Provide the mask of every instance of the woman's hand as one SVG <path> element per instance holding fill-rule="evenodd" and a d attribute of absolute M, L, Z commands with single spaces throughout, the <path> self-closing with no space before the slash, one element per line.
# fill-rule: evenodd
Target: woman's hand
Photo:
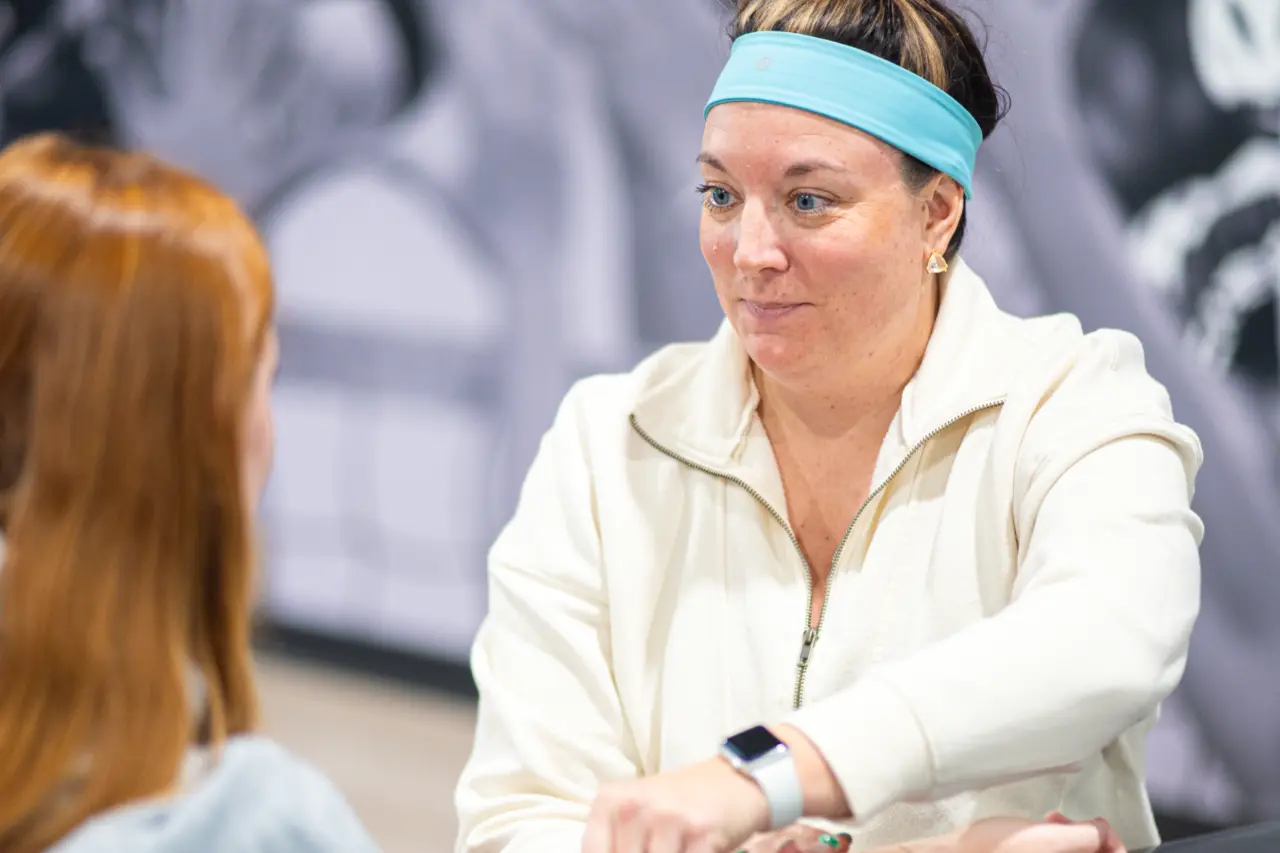
<path fill-rule="evenodd" d="M 1012 818 L 993 818 L 980 821 L 949 836 L 941 843 L 931 847 L 926 843 L 919 848 L 920 853 L 1126 853 L 1124 846 L 1115 832 L 1105 820 L 1074 822 L 1058 813 L 1052 813 L 1043 822 Z"/>
<path fill-rule="evenodd" d="M 782 830 L 757 835 L 748 840 L 740 849 L 740 853 L 846 853 L 850 848 L 853 839 L 847 834 L 833 835 L 805 824 L 794 824 Z"/>
<path fill-rule="evenodd" d="M 1116 834 L 1105 821 L 1073 822 L 1058 813 L 1052 813 L 1043 821 L 1009 818 L 995 818 L 984 820 L 942 838 L 907 844 L 875 853 L 1127 853 Z M 797 824 L 780 831 L 753 836 L 741 849 L 742 853 L 844 853 L 849 850 L 852 840 L 848 835 L 833 836 L 803 824 Z"/>
<path fill-rule="evenodd" d="M 850 847 L 848 836 L 833 837 L 800 823 L 777 832 L 764 832 L 769 820 L 768 802 L 760 788 L 721 759 L 711 759 L 682 769 L 602 787 L 589 813 L 582 853 L 730 853 L 738 849 L 750 853 L 840 853 Z M 1039 821 L 1016 818 L 988 818 L 944 837 L 894 848 L 912 853 L 1126 853 L 1124 844 L 1105 820 L 1074 822 L 1056 812 Z"/>
<path fill-rule="evenodd" d="M 606 785 L 599 792 L 591 809 L 584 838 L 583 853 L 723 853 L 736 850 L 751 836 L 768 828 L 769 808 L 762 790 L 751 780 L 733 769 L 722 759 L 717 758 L 653 776 Z"/>

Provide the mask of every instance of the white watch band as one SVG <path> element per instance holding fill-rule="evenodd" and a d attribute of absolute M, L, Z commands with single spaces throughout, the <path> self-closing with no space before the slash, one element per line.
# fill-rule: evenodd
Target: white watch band
<path fill-rule="evenodd" d="M 780 829 L 791 825 L 804 816 L 803 792 L 794 759 L 789 753 L 780 759 L 750 768 L 748 772 L 761 788 L 765 795 L 770 809 L 771 829 Z"/>

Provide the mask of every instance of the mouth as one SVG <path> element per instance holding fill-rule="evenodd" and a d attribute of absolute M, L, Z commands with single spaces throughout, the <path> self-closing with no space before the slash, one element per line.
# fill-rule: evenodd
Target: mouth
<path fill-rule="evenodd" d="M 778 319 L 794 312 L 805 305 L 805 303 L 796 303 L 761 301 L 748 300 L 744 299 L 740 302 L 748 314 L 761 319 Z"/>

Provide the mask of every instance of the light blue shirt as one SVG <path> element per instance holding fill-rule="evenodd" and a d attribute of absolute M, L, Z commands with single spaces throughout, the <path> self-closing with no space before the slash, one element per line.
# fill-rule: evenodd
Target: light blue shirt
<path fill-rule="evenodd" d="M 186 794 L 110 811 L 90 820 L 51 849 L 48 853 L 378 853 L 378 849 L 336 787 L 315 769 L 267 739 L 247 736 L 233 739 L 225 747 L 218 765 Z"/>

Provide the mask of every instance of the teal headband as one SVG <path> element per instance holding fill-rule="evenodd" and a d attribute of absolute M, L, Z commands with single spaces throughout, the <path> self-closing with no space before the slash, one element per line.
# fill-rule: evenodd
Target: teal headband
<path fill-rule="evenodd" d="M 734 41 L 729 59 L 716 84 L 703 115 L 724 102 L 749 101 L 784 105 L 822 115 L 866 132 L 955 179 L 971 198 L 974 164 L 983 133 L 974 117 L 952 97 L 920 76 L 867 52 L 829 40 L 800 34 L 768 31 L 745 34 Z"/>

